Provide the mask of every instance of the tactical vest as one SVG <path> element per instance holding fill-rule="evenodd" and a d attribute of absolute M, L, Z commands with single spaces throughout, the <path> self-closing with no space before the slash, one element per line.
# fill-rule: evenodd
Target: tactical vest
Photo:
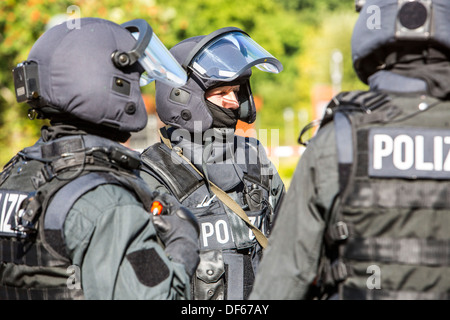
<path fill-rule="evenodd" d="M 324 118 L 323 125 L 332 119 L 335 127 L 337 150 L 339 162 L 340 195 L 335 204 L 328 225 L 324 250 L 320 266 L 321 276 L 318 283 L 324 294 L 338 293 L 341 299 L 450 299 L 450 101 L 441 101 L 427 96 L 407 95 L 388 95 L 372 92 L 350 92 L 340 94 L 328 108 Z"/>
<path fill-rule="evenodd" d="M 200 300 L 212 299 L 217 300 L 241 300 L 247 298 L 252 288 L 255 272 L 262 254 L 262 250 L 248 226 L 232 211 L 213 195 L 209 191 L 204 178 L 188 163 L 163 143 L 157 143 L 144 151 L 141 156 L 143 164 L 142 170 L 159 180 L 182 204 L 190 209 L 196 216 L 200 226 L 200 256 L 201 260 L 192 281 L 192 298 Z M 242 191 L 227 192 L 244 210 L 252 223 L 266 235 L 270 232 L 272 209 L 268 201 L 269 197 L 270 176 L 261 174 L 261 164 L 259 160 L 254 164 L 248 164 L 243 180 L 249 191 L 247 195 Z"/>
<path fill-rule="evenodd" d="M 78 198 L 87 192 L 102 184 L 117 184 L 135 193 L 148 209 L 151 195 L 144 182 L 136 177 L 133 172 L 140 164 L 139 156 L 122 146 L 107 139 L 89 136 L 70 136 L 44 143 L 39 142 L 35 145 L 19 152 L 5 167 L 1 175 L 0 186 L 1 223 L 0 228 L 0 300 L 25 299 L 83 299 L 84 295 L 80 284 L 80 269 L 73 265 L 65 252 L 63 226 L 66 216 Z"/>

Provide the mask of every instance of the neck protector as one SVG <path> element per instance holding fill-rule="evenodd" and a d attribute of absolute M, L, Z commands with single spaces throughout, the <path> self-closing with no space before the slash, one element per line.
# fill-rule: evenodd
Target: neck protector
<path fill-rule="evenodd" d="M 235 154 L 235 138 L 233 129 L 216 129 L 211 129 L 204 133 L 205 142 L 200 144 L 194 140 L 185 139 L 183 138 L 176 142 L 176 146 L 182 148 L 183 154 L 187 158 L 212 182 L 221 188 L 222 190 L 227 191 L 235 187 L 242 181 L 244 173 L 243 169 L 236 163 Z"/>
<path fill-rule="evenodd" d="M 413 53 L 397 54 L 392 56 L 387 59 L 387 67 L 386 69 L 403 76 L 424 80 L 427 84 L 428 92 L 433 97 L 445 100 L 450 99 L 450 60 L 443 54 L 436 50 L 430 49 L 421 53 Z M 389 59 L 396 60 L 389 66 Z"/>
<path fill-rule="evenodd" d="M 206 104 L 212 115 L 213 119 L 212 128 L 230 128 L 235 129 L 239 116 L 239 108 L 234 110 L 230 109 L 224 108 L 215 104 L 208 100 L 206 100 Z"/>

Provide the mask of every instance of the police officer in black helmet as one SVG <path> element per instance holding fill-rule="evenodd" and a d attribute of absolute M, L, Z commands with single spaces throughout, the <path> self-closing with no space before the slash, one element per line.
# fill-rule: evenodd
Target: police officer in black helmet
<path fill-rule="evenodd" d="M 99 18 L 81 18 L 77 29 L 64 23 L 51 28 L 38 39 L 29 53 L 28 59 L 13 70 L 17 100 L 30 104 L 30 115 L 50 119 L 51 125 L 42 127 L 42 136 L 35 145 L 22 150 L 6 165 L 1 175 L 0 186 L 2 224 L 0 232 L 0 299 L 178 299 L 189 298 L 189 280 L 198 263 L 198 226 L 194 216 L 167 196 L 161 197 L 150 190 L 137 174 L 140 165 L 139 154 L 121 145 L 133 132 L 145 128 L 147 117 L 139 86 L 155 78 L 179 86 L 186 82 L 186 75 L 144 20 L 133 20 L 121 25 Z"/>
<path fill-rule="evenodd" d="M 300 160 L 261 264 L 251 298 L 256 299 L 448 299 L 450 291 L 449 220 L 450 203 L 448 198 L 450 173 L 448 164 L 450 127 L 448 120 L 450 116 L 450 25 L 449 21 L 450 3 L 446 0 L 368 0 L 356 2 L 360 13 L 354 29 L 352 44 L 354 68 L 361 80 L 369 85 L 370 91 L 341 92 L 328 106 L 317 134 L 307 144 L 306 149 Z"/>
<path fill-rule="evenodd" d="M 239 28 L 227 27 L 215 31 L 208 35 L 188 38 L 174 46 L 170 51 L 188 73 L 188 83 L 178 88 L 156 80 L 156 107 L 159 117 L 167 126 L 161 129 L 162 142 L 149 147 L 142 155 L 142 176 L 147 183 L 157 189 L 171 193 L 184 205 L 190 208 L 198 218 L 201 230 L 200 234 L 201 260 L 192 282 L 193 298 L 201 300 L 246 299 L 251 290 L 259 261 L 281 198 L 284 192 L 284 186 L 274 166 L 269 160 L 261 143 L 256 138 L 246 138 L 235 134 L 238 119 L 248 123 L 255 122 L 256 110 L 250 85 L 251 68 L 255 66 L 264 71 L 277 73 L 282 70 L 281 63 Z"/>

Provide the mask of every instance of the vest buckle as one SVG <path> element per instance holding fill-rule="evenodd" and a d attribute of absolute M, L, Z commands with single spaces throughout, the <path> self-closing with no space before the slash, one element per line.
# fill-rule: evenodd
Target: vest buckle
<path fill-rule="evenodd" d="M 37 219 L 41 212 L 42 204 L 41 206 L 40 195 L 38 192 L 31 192 L 22 202 L 16 215 L 16 219 L 17 223 L 16 227 L 14 229 L 19 232 L 28 234 L 33 233 L 37 231 L 36 224 Z"/>
<path fill-rule="evenodd" d="M 342 221 L 340 221 L 336 223 L 334 227 L 335 229 L 335 235 L 337 240 L 345 240 L 348 238 L 349 234 L 348 228 L 346 223 Z"/>
<path fill-rule="evenodd" d="M 347 266 L 340 260 L 336 261 L 331 265 L 331 275 L 335 282 L 340 282 L 346 279 L 348 276 Z"/>

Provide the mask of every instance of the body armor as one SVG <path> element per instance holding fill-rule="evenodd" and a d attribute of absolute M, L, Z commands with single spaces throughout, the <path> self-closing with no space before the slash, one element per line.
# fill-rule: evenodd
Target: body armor
<path fill-rule="evenodd" d="M 44 143 L 40 141 L 33 146 L 26 148 L 17 154 L 6 166 L 1 175 L 0 191 L 2 210 L 2 221 L 0 237 L 0 299 L 83 299 L 82 288 L 72 285 L 73 273 L 70 259 L 65 252 L 63 224 L 66 216 L 77 199 L 87 192 L 102 184 L 116 184 L 133 192 L 149 207 L 150 192 L 142 181 L 132 174 L 139 164 L 139 159 L 128 149 L 112 141 L 95 136 L 84 135 L 64 137 Z"/>
<path fill-rule="evenodd" d="M 322 126 L 332 118 L 334 122 L 339 163 L 340 195 L 334 206 L 328 225 L 320 268 L 319 284 L 323 298 L 338 293 L 341 299 L 448 299 L 450 284 L 450 239 L 449 235 L 450 203 L 449 198 L 450 156 L 450 102 L 415 94 L 386 95 L 374 92 L 347 92 L 337 96 L 328 108 Z"/>
<path fill-rule="evenodd" d="M 200 254 L 201 260 L 192 281 L 193 298 L 201 300 L 210 299 L 218 300 L 227 299 L 241 300 L 247 298 L 252 288 L 254 277 L 262 252 L 262 248 L 256 240 L 252 232 L 242 219 L 221 202 L 216 196 L 210 193 L 204 178 L 188 163 L 163 143 L 157 143 L 144 151 L 141 156 L 143 163 L 143 170 L 158 180 L 180 201 L 182 205 L 188 207 L 197 217 L 200 227 Z M 272 208 L 269 202 L 270 176 L 261 174 L 261 164 L 259 159 L 255 164 L 246 164 L 247 169 L 244 173 L 243 181 L 247 186 L 248 193 L 243 192 L 242 185 L 225 192 L 243 208 L 252 223 L 266 235 L 270 232 Z M 248 143 L 247 139 L 236 136 L 238 143 Z"/>

